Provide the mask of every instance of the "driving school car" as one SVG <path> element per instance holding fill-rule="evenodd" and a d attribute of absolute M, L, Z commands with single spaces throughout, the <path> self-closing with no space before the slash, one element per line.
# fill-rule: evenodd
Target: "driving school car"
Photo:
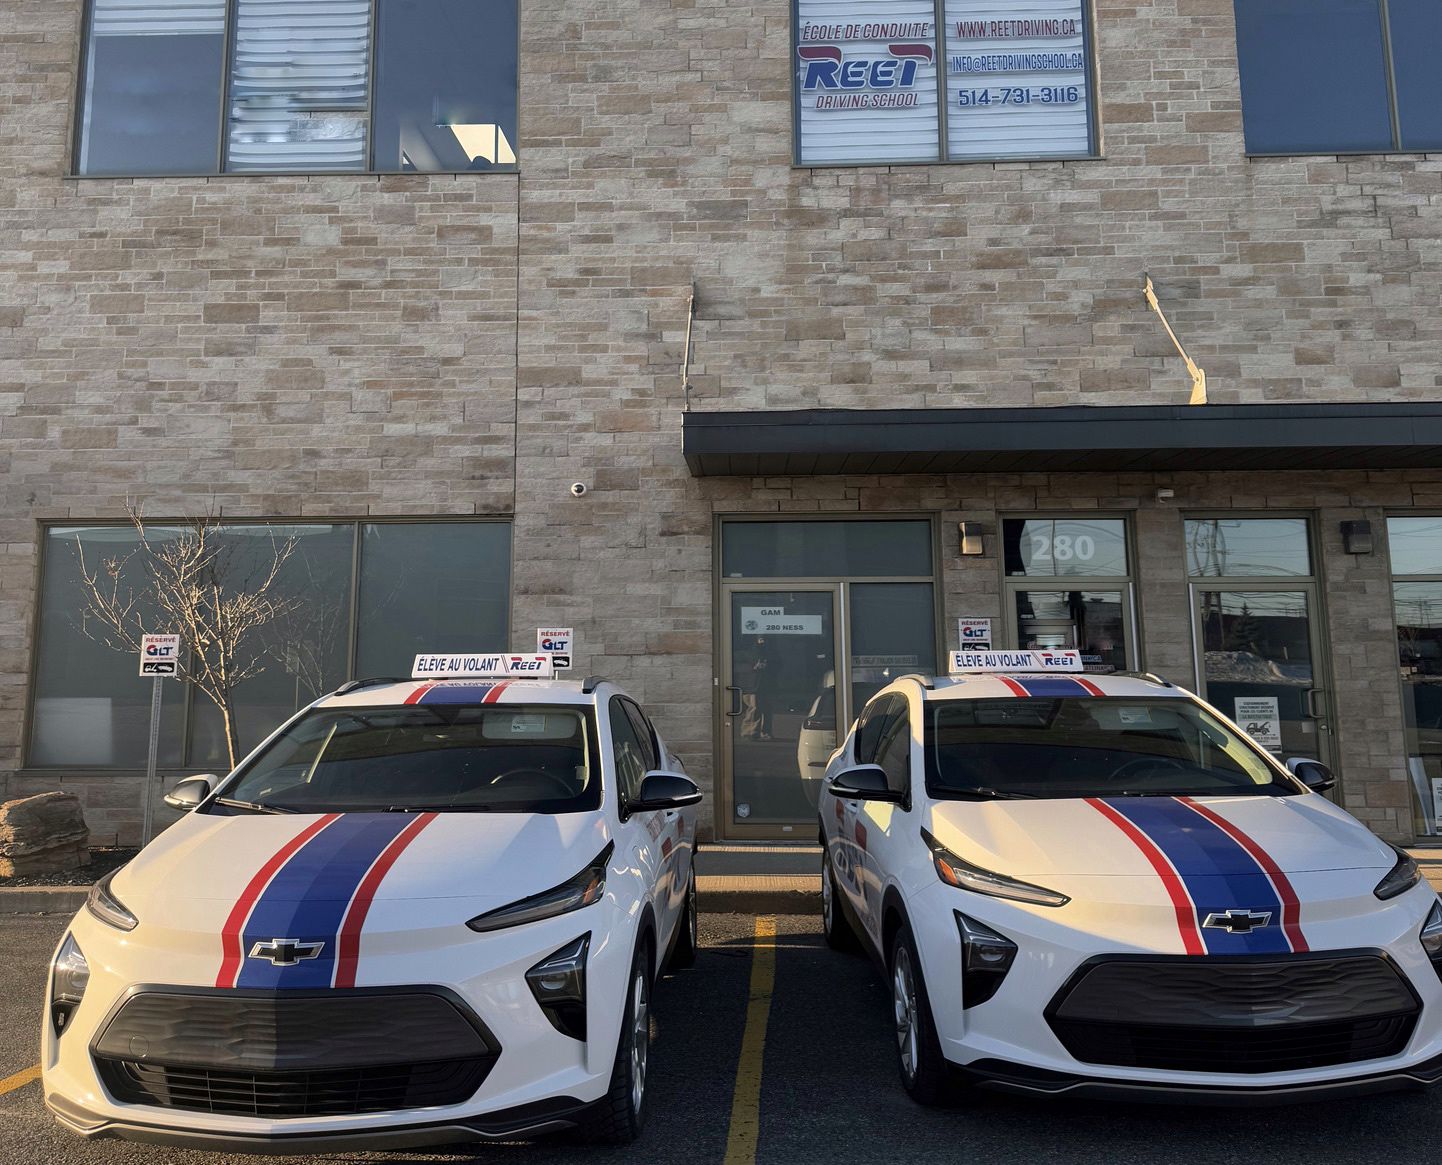
<path fill-rule="evenodd" d="M 821 807 L 823 923 L 833 947 L 861 938 L 889 973 L 901 1083 L 921 1103 L 937 1102 L 957 1081 L 1028 1094 L 1283 1100 L 1435 1084 L 1442 1075 L 1442 907 L 1413 862 L 1318 793 L 1332 783 L 1327 769 L 1313 761 L 1276 762 L 1215 709 L 1158 677 L 1084 675 L 1076 652 L 959 652 L 949 678 L 901 677 L 872 698 L 829 766 Z"/>
<path fill-rule="evenodd" d="M 510 677 L 548 675 L 549 657 L 422 657 L 411 682 L 351 682 L 303 710 L 263 743 L 215 790 L 200 776 L 181 783 L 167 800 L 195 808 L 121 870 L 97 884 L 56 951 L 42 1033 L 44 1099 L 56 1118 L 76 1133 L 232 1151 L 320 1152 L 494 1139 L 581 1125 L 598 1140 L 619 1143 L 636 1136 L 645 1115 L 651 987 L 662 965 L 688 965 L 696 951 L 695 808 L 701 796 L 635 702 L 611 682 Z"/>

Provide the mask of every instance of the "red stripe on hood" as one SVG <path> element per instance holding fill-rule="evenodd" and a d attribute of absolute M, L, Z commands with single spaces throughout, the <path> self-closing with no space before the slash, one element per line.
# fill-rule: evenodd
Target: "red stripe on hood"
<path fill-rule="evenodd" d="M 426 812 L 419 815 L 383 850 L 362 879 L 344 917 L 339 931 L 334 986 L 338 988 L 350 988 L 355 986 L 357 972 L 360 937 L 368 912 L 381 883 L 397 859 L 421 831 L 437 817 L 436 812 Z"/>
<path fill-rule="evenodd" d="M 1190 955 L 1201 955 L 1207 952 L 1198 924 L 1196 908 L 1179 874 L 1164 853 L 1133 823 L 1098 798 L 1086 798 L 1087 803 L 1104 815 L 1126 834 L 1148 860 L 1161 879 L 1175 910 L 1179 929 L 1185 952 Z"/>

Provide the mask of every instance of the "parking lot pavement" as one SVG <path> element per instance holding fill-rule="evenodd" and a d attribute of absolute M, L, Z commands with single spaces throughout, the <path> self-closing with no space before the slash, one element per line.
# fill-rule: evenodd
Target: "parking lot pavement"
<path fill-rule="evenodd" d="M 311 1160 L 509 1165 L 562 1162 L 763 1163 L 988 1162 L 1172 1163 L 1181 1155 L 1191 1162 L 1365 1163 L 1429 1155 L 1442 1139 L 1442 1094 L 1402 1094 L 1287 1108 L 1247 1109 L 1027 1101 L 986 1094 L 948 1109 L 928 1110 L 914 1106 L 897 1084 L 890 1039 L 889 1000 L 882 976 L 867 959 L 826 950 L 816 920 L 802 915 L 776 918 L 770 995 L 752 978 L 757 919 L 743 915 L 702 915 L 703 951 L 695 969 L 668 976 L 655 993 L 650 1122 L 639 1144 L 620 1150 L 591 1148 L 565 1136 L 524 1144 L 406 1153 L 347 1154 Z M 161 1149 L 114 1141 L 86 1142 L 58 1128 L 43 1109 L 39 1084 L 31 1081 L 0 1094 L 0 1160 L 7 1165 L 218 1165 L 259 1159 Z M 65 919 L 53 916 L 0 917 L 0 1083 L 33 1066 L 46 961 L 64 929 Z M 765 1021 L 764 1044 L 744 1037 L 753 993 L 752 1022 Z M 759 1068 L 751 1114 L 747 1067 Z M 754 1157 L 744 1126 L 755 1115 Z"/>

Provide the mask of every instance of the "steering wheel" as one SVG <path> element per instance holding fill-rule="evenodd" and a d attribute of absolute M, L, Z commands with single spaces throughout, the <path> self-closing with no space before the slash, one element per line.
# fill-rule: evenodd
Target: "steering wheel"
<path fill-rule="evenodd" d="M 1175 758 L 1160 756 L 1141 756 L 1125 762 L 1110 774 L 1110 780 L 1119 780 L 1127 778 L 1135 772 L 1143 772 L 1153 770 L 1185 770 L 1188 766 Z"/>
<path fill-rule="evenodd" d="M 498 774 L 491 779 L 489 785 L 499 785 L 513 780 L 525 781 L 537 778 L 547 781 L 560 790 L 565 798 L 575 796 L 576 790 L 569 780 L 560 775 L 538 767 L 517 767 Z"/>

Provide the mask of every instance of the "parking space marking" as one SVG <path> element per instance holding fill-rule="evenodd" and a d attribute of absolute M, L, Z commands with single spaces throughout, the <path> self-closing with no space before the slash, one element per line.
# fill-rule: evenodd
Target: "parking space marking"
<path fill-rule="evenodd" d="M 42 1070 L 38 1064 L 20 1072 L 0 1080 L 0 1096 L 5 1095 L 22 1087 L 39 1078 Z"/>
<path fill-rule="evenodd" d="M 752 1165 L 756 1158 L 759 1131 L 761 1086 L 765 1040 L 775 980 L 775 950 L 776 918 L 762 915 L 755 920 L 752 965 L 746 1021 L 737 1071 L 724 1165 Z"/>

